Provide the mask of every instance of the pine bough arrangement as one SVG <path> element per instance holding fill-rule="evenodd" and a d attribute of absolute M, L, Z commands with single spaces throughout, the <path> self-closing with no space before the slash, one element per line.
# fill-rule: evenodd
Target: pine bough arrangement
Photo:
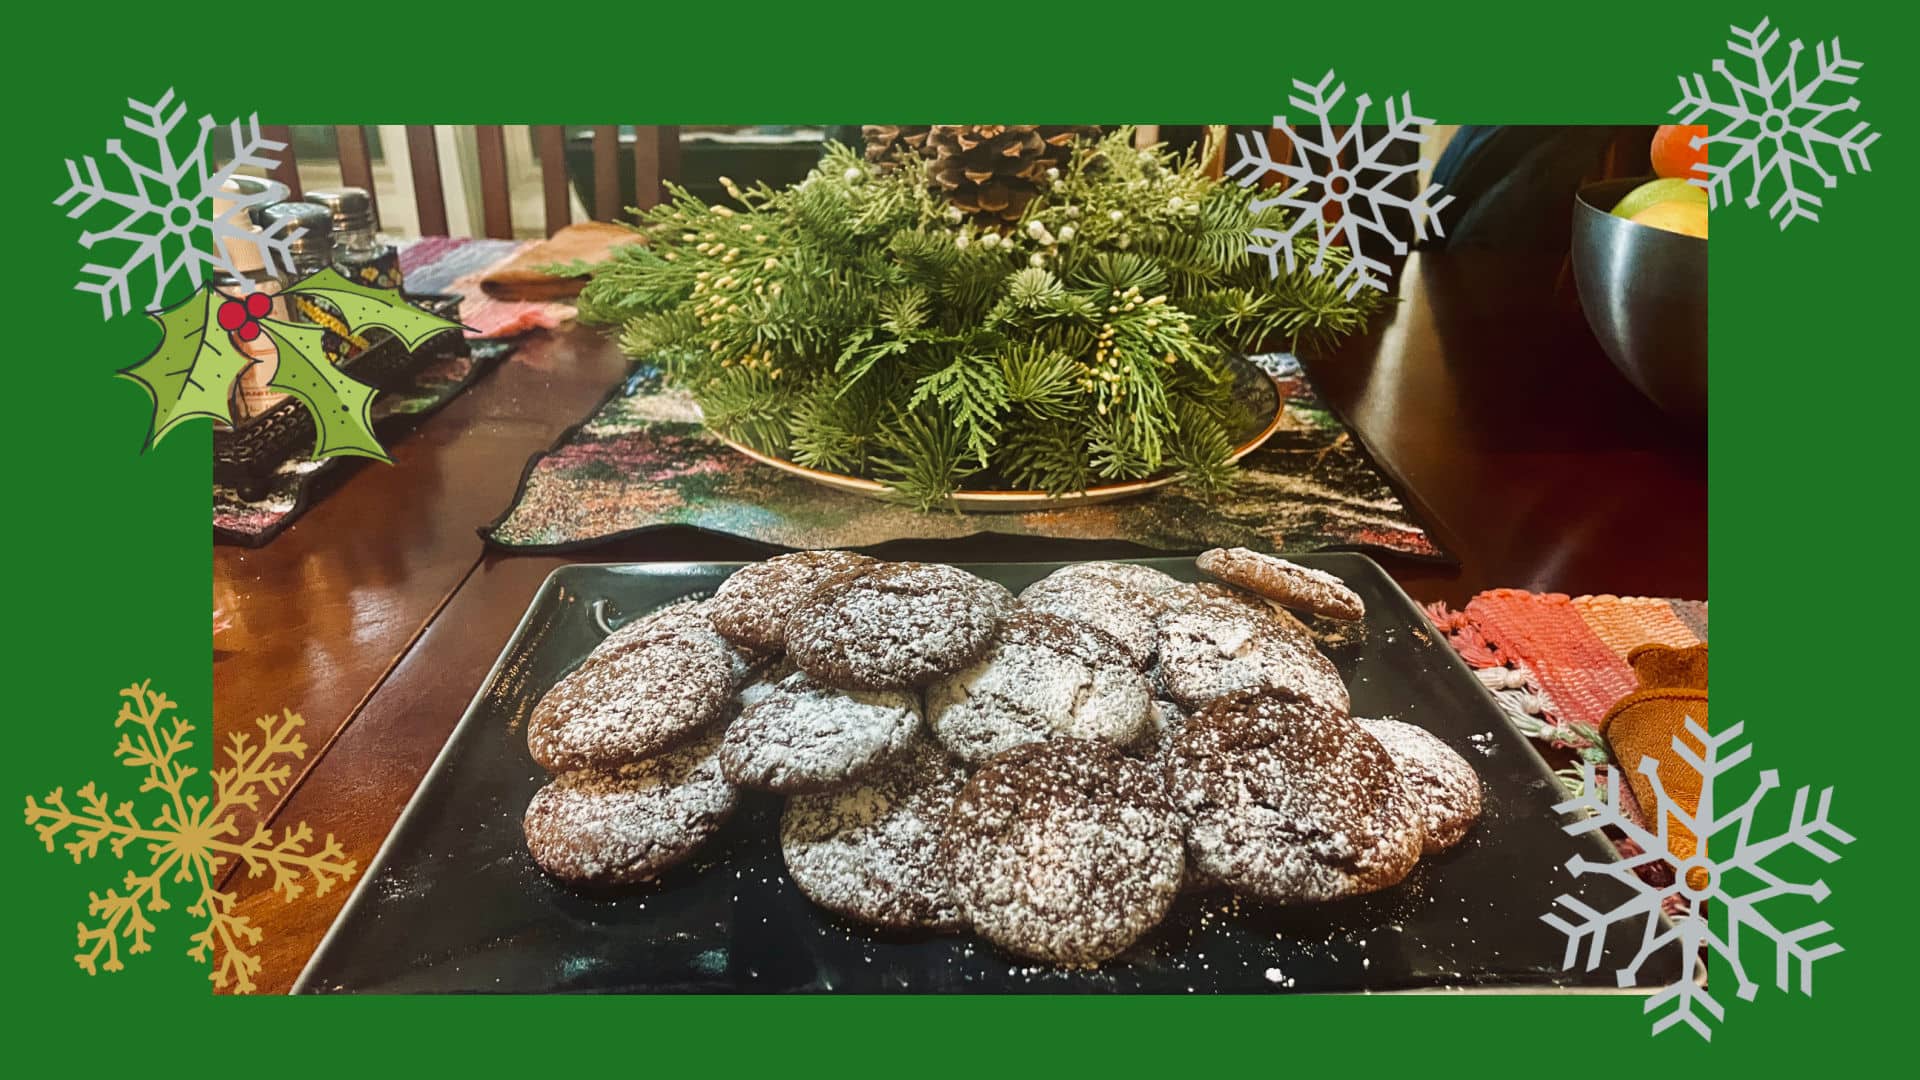
<path fill-rule="evenodd" d="M 693 394 L 711 428 L 730 438 L 809 467 L 879 479 L 922 510 L 937 507 L 963 485 L 1075 492 L 1096 484 L 1176 473 L 1195 489 L 1217 493 L 1233 481 L 1232 432 L 1244 425 L 1226 360 L 1233 351 L 1273 344 L 1319 346 L 1363 324 L 1375 297 L 1344 298 L 1331 280 L 1300 272 L 1273 280 L 1246 249 L 1252 228 L 1284 228 L 1284 211 L 1252 212 L 1250 192 L 1205 176 L 1198 157 L 1135 149 L 1127 128 L 1094 140 L 1070 129 L 978 125 L 917 129 L 870 128 L 867 156 L 834 144 L 811 177 L 786 190 L 728 188 L 736 205 L 706 206 L 682 191 L 638 221 L 642 239 L 597 268 L 580 301 L 583 318 L 620 326 L 621 347 Z M 1311 264 L 1315 246 L 1301 239 L 1299 267 Z"/>

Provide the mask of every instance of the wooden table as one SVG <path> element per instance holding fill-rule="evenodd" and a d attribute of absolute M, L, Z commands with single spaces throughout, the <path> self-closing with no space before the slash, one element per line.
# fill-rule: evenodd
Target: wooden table
<path fill-rule="evenodd" d="M 506 508 L 526 460 L 587 413 L 625 372 L 625 362 L 597 332 L 573 328 L 529 338 L 516 355 L 394 447 L 395 465 L 361 467 L 264 549 L 215 548 L 215 595 L 234 623 L 215 640 L 215 728 L 220 739 L 263 714 L 290 709 L 305 716 L 309 754 L 293 782 L 259 811 L 278 828 L 303 820 L 337 837 L 364 871 L 468 703 L 543 579 L 565 561 L 722 560 L 763 557 L 763 544 L 670 530 L 564 558 L 489 553 L 475 531 Z M 1335 354 L 1306 360 L 1316 387 L 1351 426 L 1460 564 L 1457 568 L 1383 559 L 1415 599 L 1458 604 L 1487 587 L 1707 598 L 1707 469 L 1703 434 L 1676 429 L 1614 372 L 1557 284 L 1558 265 L 1525 255 L 1462 252 L 1416 254 L 1399 277 L 1402 304 Z M 263 930 L 259 992 L 285 992 L 345 901 L 346 889 L 287 905 L 254 880 L 233 874 L 241 912 Z M 900 542 L 878 549 L 882 555 L 980 561 L 1150 555 L 1129 544 L 981 537 L 951 542 Z"/>

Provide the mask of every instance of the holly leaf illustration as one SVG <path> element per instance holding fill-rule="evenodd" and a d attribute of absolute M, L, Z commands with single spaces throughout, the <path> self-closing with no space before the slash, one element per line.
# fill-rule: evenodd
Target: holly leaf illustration
<path fill-rule="evenodd" d="M 283 290 L 283 294 L 305 296 L 331 305 L 355 335 L 370 327 L 385 329 L 394 334 L 410 351 L 435 334 L 461 328 L 461 324 L 439 317 L 407 303 L 397 290 L 378 288 L 359 284 L 329 268 L 312 274 Z"/>
<path fill-rule="evenodd" d="M 268 319 L 260 322 L 263 331 L 272 338 L 278 353 L 276 373 L 269 385 L 299 399 L 314 417 L 317 431 L 314 459 L 354 454 L 391 462 L 371 429 L 370 406 L 376 390 L 352 379 L 327 360 L 323 345 L 324 329 L 318 326 L 299 325 Z"/>
<path fill-rule="evenodd" d="M 229 333 L 219 328 L 216 317 L 217 307 L 228 299 L 207 284 L 179 304 L 148 315 L 161 328 L 162 339 L 150 355 L 116 374 L 141 385 L 153 399 L 154 408 L 145 450 L 155 446 L 165 434 L 184 421 L 201 416 L 232 424 L 229 406 L 231 381 L 254 361 L 235 346 Z"/>

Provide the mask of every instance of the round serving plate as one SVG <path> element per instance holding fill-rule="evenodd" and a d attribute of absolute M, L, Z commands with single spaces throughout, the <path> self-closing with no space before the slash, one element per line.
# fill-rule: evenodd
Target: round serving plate
<path fill-rule="evenodd" d="M 1178 482 L 1176 474 L 1159 477 L 1097 485 L 1078 492 L 1052 496 L 1037 490 L 960 489 L 951 497 L 954 508 L 969 512 L 1023 512 L 1100 504 L 1138 495 Z M 1284 420 L 1284 399 L 1278 383 L 1269 372 L 1243 357 L 1235 356 L 1231 358 L 1237 391 L 1254 406 L 1255 420 L 1243 434 L 1229 457 L 1236 462 L 1266 443 Z M 714 436 L 744 456 L 784 472 L 835 489 L 879 499 L 887 498 L 890 488 L 875 480 L 809 468 L 762 452 L 714 431 Z"/>

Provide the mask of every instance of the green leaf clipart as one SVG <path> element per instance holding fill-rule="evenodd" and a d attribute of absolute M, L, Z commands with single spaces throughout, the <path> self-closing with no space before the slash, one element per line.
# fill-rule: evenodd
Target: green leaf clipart
<path fill-rule="evenodd" d="M 314 417 L 317 431 L 314 459 L 353 454 L 388 462 L 392 461 L 375 438 L 371 425 L 370 406 L 376 390 L 352 379 L 329 362 L 323 348 L 324 329 L 318 326 L 300 325 L 262 319 L 260 326 L 272 339 L 278 351 L 277 369 L 270 386 L 298 398 Z"/>
<path fill-rule="evenodd" d="M 174 427 L 189 419 L 202 416 L 232 424 L 229 406 L 231 381 L 255 361 L 235 347 L 229 334 L 218 327 L 215 312 L 228 298 L 206 285 L 177 305 L 148 315 L 162 330 L 162 338 L 152 354 L 116 374 L 141 385 L 153 399 L 154 411 L 145 448 L 151 448 Z"/>
<path fill-rule="evenodd" d="M 370 326 L 393 332 L 410 351 L 435 334 L 460 328 L 460 324 L 429 313 L 406 302 L 397 290 L 379 288 L 358 284 L 329 268 L 307 276 L 283 291 L 285 295 L 297 295 L 324 302 L 337 312 L 353 333 L 358 334 Z"/>

